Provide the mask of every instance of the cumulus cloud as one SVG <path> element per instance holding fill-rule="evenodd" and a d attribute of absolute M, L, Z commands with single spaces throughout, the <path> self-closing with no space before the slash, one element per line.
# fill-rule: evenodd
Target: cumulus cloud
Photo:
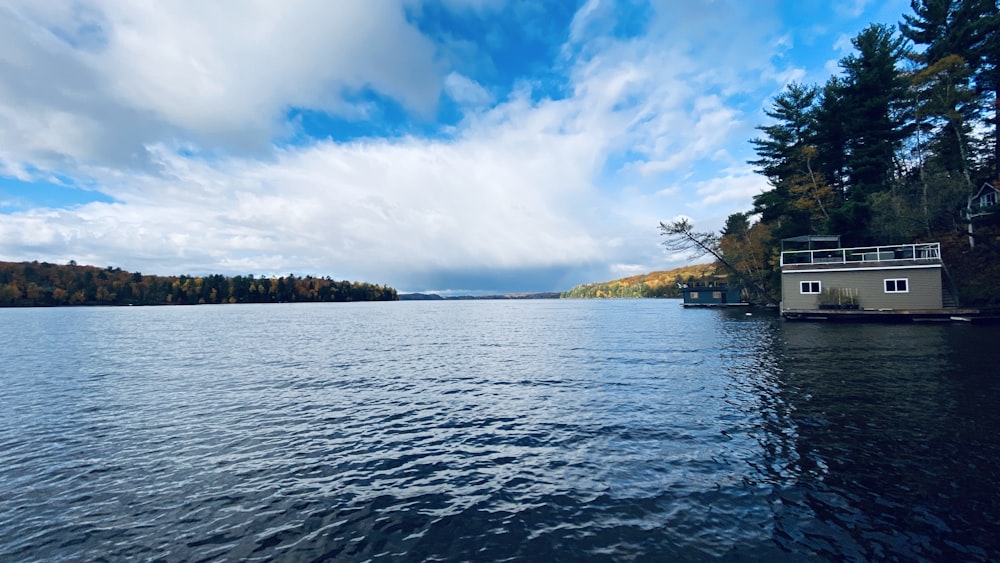
<path fill-rule="evenodd" d="M 441 89 L 435 46 L 407 20 L 400 4 L 393 2 L 246 2 L 242 1 L 138 3 L 121 0 L 94 0 L 70 4 L 15 1 L 0 9 L 0 106 L 0 161 L 74 162 L 100 160 L 126 166 L 142 164 L 147 156 L 142 147 L 172 136 L 231 151 L 266 150 L 272 139 L 284 131 L 284 113 L 295 106 L 354 116 L 365 111 L 350 95 L 369 87 L 423 116 L 433 114 Z"/>
<path fill-rule="evenodd" d="M 291 269 L 374 277 L 437 269 L 534 267 L 576 264 L 600 255 L 600 244 L 577 219 L 560 212 L 562 201 L 588 197 L 587 169 L 576 164 L 591 157 L 593 148 L 572 137 L 562 137 L 548 126 L 558 108 L 537 108 L 535 117 L 504 120 L 455 141 L 426 142 L 416 139 L 345 144 L 319 143 L 307 149 L 282 150 L 272 162 L 257 162 L 234 158 L 211 163 L 179 155 L 162 146 L 152 148 L 160 173 L 129 177 L 127 182 L 115 183 L 112 170 L 104 171 L 103 185 L 116 204 L 92 203 L 73 210 L 13 214 L 0 224 L 0 239 L 9 247 L 33 247 L 46 255 L 83 256 L 95 248 L 98 254 L 127 256 L 159 271 L 178 261 L 189 266 L 218 264 L 227 269 L 279 272 Z"/>

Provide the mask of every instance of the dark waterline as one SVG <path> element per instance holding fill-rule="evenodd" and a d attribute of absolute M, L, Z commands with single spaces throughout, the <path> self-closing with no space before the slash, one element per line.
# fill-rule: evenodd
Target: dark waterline
<path fill-rule="evenodd" d="M 721 310 L 683 310 L 675 300 L 554 301 L 432 302 L 143 308 L 0 310 L 0 560 L 540 560 L 983 560 L 1000 558 L 1000 387 L 995 360 L 1000 328 L 957 325 L 849 325 L 785 323 L 773 316 Z"/>

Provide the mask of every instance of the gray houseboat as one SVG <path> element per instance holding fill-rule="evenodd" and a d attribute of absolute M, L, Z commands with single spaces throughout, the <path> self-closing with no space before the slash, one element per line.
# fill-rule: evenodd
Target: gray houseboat
<path fill-rule="evenodd" d="M 869 247 L 841 248 L 838 236 L 811 236 L 787 239 L 782 243 L 781 264 L 782 316 L 787 319 L 868 320 L 947 320 L 965 315 L 976 314 L 977 310 L 959 308 L 942 260 L 939 242 Z M 785 251 L 786 244 L 805 248 Z"/>
<path fill-rule="evenodd" d="M 684 284 L 679 288 L 682 295 L 682 306 L 687 307 L 709 307 L 732 306 L 749 306 L 748 302 L 741 300 L 741 289 L 724 284 L 706 285 L 690 285 Z"/>

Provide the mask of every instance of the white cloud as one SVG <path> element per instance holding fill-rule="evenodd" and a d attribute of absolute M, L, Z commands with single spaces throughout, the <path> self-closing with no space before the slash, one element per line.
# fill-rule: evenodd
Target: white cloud
<path fill-rule="evenodd" d="M 753 172 L 751 168 L 747 167 L 739 170 L 725 170 L 722 175 L 700 183 L 697 187 L 696 192 L 702 198 L 702 202 L 707 205 L 714 205 L 722 203 L 731 203 L 735 208 L 749 209 L 752 203 L 752 197 L 770 189 L 766 179 L 762 176 Z"/>
<path fill-rule="evenodd" d="M 113 91 L 130 105 L 148 109 L 192 130 L 224 131 L 245 126 L 248 120 L 272 120 L 287 105 L 337 110 L 342 101 L 329 99 L 327 92 L 369 86 L 415 109 L 428 113 L 435 106 L 439 89 L 436 69 L 433 64 L 434 46 L 407 21 L 398 6 L 391 3 L 299 3 L 246 2 L 241 0 L 206 4 L 161 3 L 142 5 L 127 1 L 115 6 L 113 20 L 114 38 L 101 62 L 111 63 Z M 266 122 L 253 125 L 268 127 Z"/>
<path fill-rule="evenodd" d="M 63 260 L 94 252 L 99 255 L 131 257 L 137 268 L 171 272 L 176 262 L 203 273 L 214 264 L 270 272 L 296 271 L 339 272 L 368 279 L 434 269 L 536 267 L 575 264 L 600 257 L 601 245 L 576 218 L 560 212 L 562 200 L 591 198 L 587 175 L 576 163 L 589 157 L 593 148 L 571 136 L 562 137 L 547 128 L 558 109 L 546 106 L 454 141 L 428 144 L 417 139 L 348 144 L 321 143 L 311 148 L 282 151 L 272 163 L 233 158 L 212 164 L 172 153 L 162 146 L 151 149 L 163 173 L 130 177 L 128 183 L 113 183 L 113 171 L 105 171 L 105 190 L 120 203 L 92 204 L 60 212 L 11 214 L 0 225 L 1 251 L 28 246 L 45 252 L 47 259 Z"/>
<path fill-rule="evenodd" d="M 570 43 L 579 43 L 585 41 L 587 37 L 592 35 L 593 31 L 587 28 L 597 20 L 598 12 L 602 6 L 601 0 L 587 0 L 587 2 L 577 10 L 570 25 L 569 38 Z M 605 7 L 609 4 L 605 2 Z"/>
<path fill-rule="evenodd" d="M 456 72 L 451 72 L 445 77 L 444 84 L 444 88 L 448 95 L 460 105 L 471 106 L 481 106 L 489 104 L 494 100 L 492 94 L 478 82 Z"/>
<path fill-rule="evenodd" d="M 837 38 L 833 45 L 833 49 L 842 56 L 846 56 L 852 53 L 854 49 L 852 36 L 842 33 Z"/>
<path fill-rule="evenodd" d="M 786 86 L 794 82 L 802 83 L 806 79 L 807 73 L 805 69 L 801 68 L 791 68 L 791 67 L 777 73 L 775 76 L 775 80 L 780 84 Z"/>
<path fill-rule="evenodd" d="M 400 102 L 403 106 L 427 116 L 433 113 L 439 96 L 443 71 L 435 61 L 436 46 L 406 20 L 400 3 L 242 1 L 138 3 L 124 0 L 93 0 L 69 9 L 64 4 L 16 1 L 0 9 L 0 46 L 6 54 L 0 69 L 0 161 L 68 159 L 73 162 L 110 158 L 125 166 L 144 157 L 141 147 L 168 137 L 189 138 L 209 146 L 262 150 L 283 130 L 283 114 L 293 106 L 354 115 L 365 110 L 350 96 L 368 87 Z"/>
<path fill-rule="evenodd" d="M 647 264 L 616 264 L 611 265 L 609 269 L 610 273 L 616 278 L 628 277 L 632 276 L 645 274 L 650 272 Z"/>
<path fill-rule="evenodd" d="M 855 18 L 859 17 L 863 14 L 868 3 L 868 0 L 847 0 L 833 3 L 836 11 L 851 18 Z"/>

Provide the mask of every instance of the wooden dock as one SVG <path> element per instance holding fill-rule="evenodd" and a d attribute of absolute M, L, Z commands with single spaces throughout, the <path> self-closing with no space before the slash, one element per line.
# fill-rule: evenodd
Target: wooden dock
<path fill-rule="evenodd" d="M 945 309 L 861 309 L 857 310 L 817 309 L 786 309 L 781 311 L 782 318 L 792 321 L 822 321 L 899 323 L 912 322 L 982 322 L 998 318 L 993 315 L 984 316 L 979 309 L 965 308 L 947 308 Z"/>

